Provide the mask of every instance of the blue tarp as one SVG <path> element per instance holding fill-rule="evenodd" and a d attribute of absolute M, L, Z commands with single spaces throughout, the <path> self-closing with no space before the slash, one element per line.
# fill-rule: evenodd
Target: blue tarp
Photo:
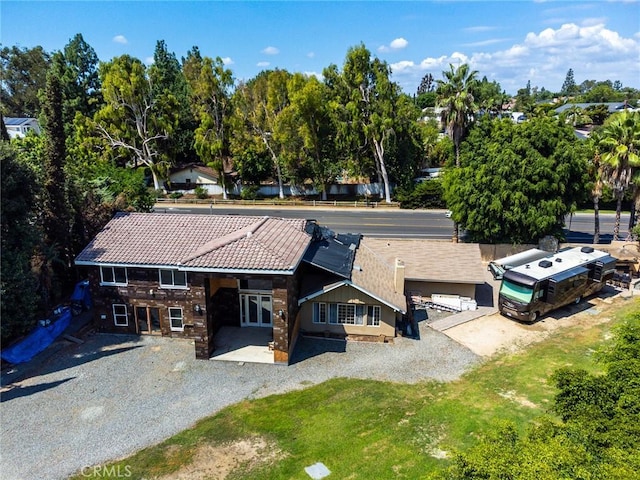
<path fill-rule="evenodd" d="M 76 307 L 87 310 L 92 307 L 91 297 L 90 296 L 89 281 L 85 280 L 77 283 L 75 287 L 74 291 L 70 299 L 74 307 Z"/>
<path fill-rule="evenodd" d="M 29 361 L 36 355 L 47 348 L 70 324 L 72 316 L 72 312 L 77 315 L 83 310 L 89 310 L 92 305 L 88 280 L 84 280 L 76 284 L 74 291 L 71 297 L 71 308 L 67 307 L 62 307 L 56 310 L 55 316 L 51 318 L 47 325 L 39 325 L 26 337 L 19 342 L 3 349 L 0 356 L 4 360 L 13 364 L 24 363 Z"/>
<path fill-rule="evenodd" d="M 13 364 L 25 363 L 32 359 L 35 355 L 46 349 L 69 325 L 72 317 L 71 310 L 67 307 L 63 307 L 60 316 L 47 326 L 37 326 L 29 335 L 19 342 L 3 350 L 1 354 L 1 358 Z"/>

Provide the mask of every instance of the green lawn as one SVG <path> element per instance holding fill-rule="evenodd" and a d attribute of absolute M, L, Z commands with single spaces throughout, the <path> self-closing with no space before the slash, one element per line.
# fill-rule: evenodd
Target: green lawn
<path fill-rule="evenodd" d="M 321 461 L 333 472 L 329 478 L 352 479 L 420 478 L 448 464 L 443 454 L 468 447 L 479 433 L 486 431 L 495 421 L 510 420 L 523 432 L 528 422 L 548 412 L 555 391 L 547 382 L 549 375 L 563 365 L 599 371 L 592 352 L 607 338 L 612 326 L 619 322 L 624 313 L 640 309 L 640 301 L 617 299 L 614 305 L 604 310 L 601 315 L 614 315 L 611 321 L 561 330 L 543 342 L 530 347 L 523 353 L 498 356 L 484 363 L 457 381 L 448 383 L 431 382 L 411 385 L 339 378 L 303 390 L 240 403 L 230 407 L 158 445 L 143 450 L 113 465 L 122 472 L 127 465 L 134 478 L 152 478 L 172 474 L 190 464 L 201 462 L 203 446 L 223 447 L 248 439 L 261 439 L 270 445 L 252 460 L 242 459 L 227 479 L 309 479 L 303 468 Z"/>

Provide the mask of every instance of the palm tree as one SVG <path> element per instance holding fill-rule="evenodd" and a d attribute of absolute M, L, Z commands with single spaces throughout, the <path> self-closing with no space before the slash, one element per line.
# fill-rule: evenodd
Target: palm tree
<path fill-rule="evenodd" d="M 472 121 L 476 106 L 474 101 L 473 90 L 477 82 L 476 76 L 479 72 L 470 70 L 469 64 L 463 64 L 456 68 L 450 63 L 450 71 L 443 71 L 444 80 L 437 80 L 437 106 L 441 108 L 441 120 L 454 145 L 455 151 L 455 161 L 456 167 L 460 167 L 460 145 Z M 459 236 L 459 224 L 455 221 L 452 241 L 457 243 Z"/>
<path fill-rule="evenodd" d="M 620 219 L 623 197 L 626 190 L 632 182 L 634 173 L 640 166 L 640 157 L 638 153 L 640 149 L 640 112 L 630 112 L 626 110 L 610 117 L 601 134 L 601 138 L 598 144 L 601 150 L 601 157 L 605 170 L 605 177 L 612 188 L 617 201 L 615 226 L 614 227 L 613 240 L 619 240 Z"/>
<path fill-rule="evenodd" d="M 603 184 L 604 170 L 601 159 L 599 144 L 601 137 L 595 130 L 591 136 L 594 147 L 594 156 L 591 163 L 591 174 L 593 177 L 593 181 L 591 193 L 594 209 L 594 229 L 593 244 L 598 244 L 600 237 L 599 208 L 599 201 L 602 196 Z"/>

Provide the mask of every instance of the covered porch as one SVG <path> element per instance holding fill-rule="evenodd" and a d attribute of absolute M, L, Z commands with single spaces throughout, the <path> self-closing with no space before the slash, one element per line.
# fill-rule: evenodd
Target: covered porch
<path fill-rule="evenodd" d="M 256 363 L 275 363 L 274 359 L 273 342 L 273 329 L 265 327 L 249 327 L 245 328 L 233 326 L 223 326 L 216 334 L 214 338 L 214 350 L 210 358 L 210 360 Z"/>

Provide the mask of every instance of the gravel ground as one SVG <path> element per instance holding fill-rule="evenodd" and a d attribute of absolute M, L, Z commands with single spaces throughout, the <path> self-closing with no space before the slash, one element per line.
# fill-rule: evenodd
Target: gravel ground
<path fill-rule="evenodd" d="M 4 479 L 48 479 L 63 478 L 86 467 L 129 455 L 139 449 L 156 443 L 192 425 L 198 420 L 238 401 L 299 389 L 336 377 L 348 377 L 414 383 L 426 380 L 452 381 L 481 360 L 479 356 L 443 334 L 433 331 L 421 321 L 420 340 L 397 338 L 393 344 L 344 342 L 320 339 L 300 338 L 291 366 L 195 360 L 191 341 L 146 336 L 94 335 L 81 345 L 70 344 L 33 369 L 21 380 L 3 387 L 1 398 L 0 476 Z"/>

